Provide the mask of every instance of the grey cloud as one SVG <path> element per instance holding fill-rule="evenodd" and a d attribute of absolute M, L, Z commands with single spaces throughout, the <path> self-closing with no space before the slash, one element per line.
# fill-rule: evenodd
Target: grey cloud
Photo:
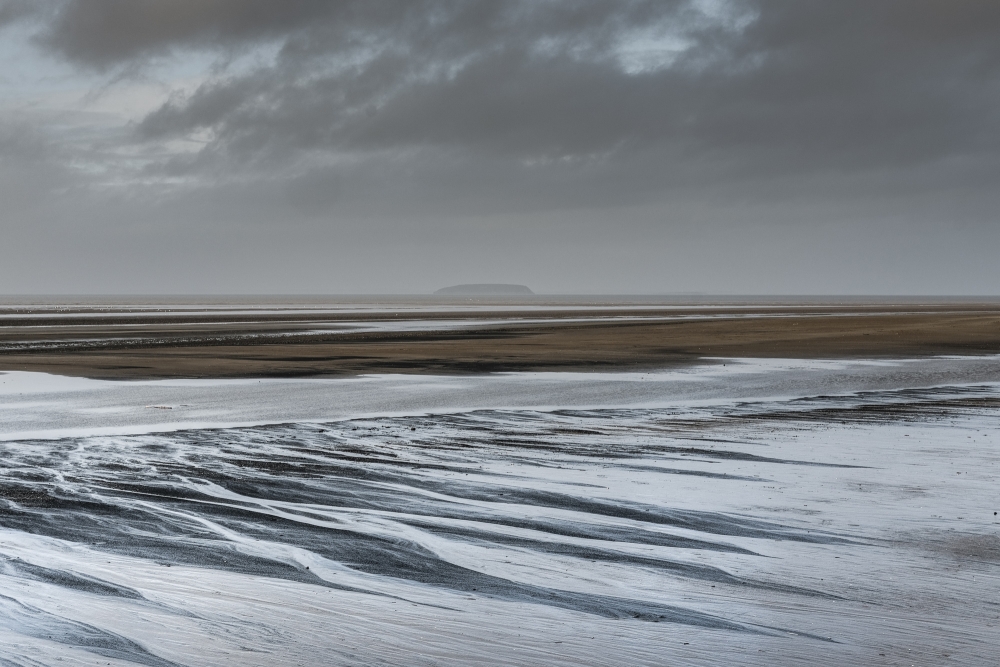
<path fill-rule="evenodd" d="M 319 39 L 308 31 L 290 38 L 276 67 L 209 83 L 189 98 L 174 100 L 138 125 L 143 140 L 182 135 L 197 128 L 211 130 L 213 139 L 199 156 L 172 161 L 175 172 L 286 179 L 289 206 L 314 216 L 324 211 L 467 215 L 612 208 L 659 201 L 674 207 L 682 201 L 730 202 L 813 201 L 825 220 L 834 217 L 829 201 L 870 208 L 873 217 L 916 215 L 916 208 L 937 210 L 942 217 L 995 222 L 996 192 L 988 183 L 996 178 L 1000 117 L 986 110 L 1000 108 L 997 41 L 992 30 L 994 9 L 987 3 L 955 4 L 949 14 L 937 4 L 903 3 L 815 3 L 764 4 L 743 30 L 686 18 L 692 46 L 670 67 L 630 75 L 608 56 L 608 16 L 589 25 L 591 38 L 577 39 L 583 28 L 563 34 L 562 47 L 540 53 L 529 46 L 554 32 L 523 30 L 506 40 L 502 30 L 476 30 L 495 39 L 457 40 L 446 49 L 417 29 L 412 44 L 400 36 L 407 58 L 390 52 L 354 68 L 332 74 L 311 68 L 321 48 L 314 45 L 308 56 L 293 44 Z M 447 76 L 419 76 L 441 63 L 461 63 Z"/>
<path fill-rule="evenodd" d="M 837 239 L 836 247 L 870 257 L 893 245 L 909 224 L 926 238 L 965 248 L 946 226 L 953 221 L 1000 230 L 995 211 L 1000 209 L 1000 114 L 1000 4 L 989 0 L 812 0 L 489 1 L 56 0 L 34 3 L 0 2 L 0 23 L 35 14 L 35 44 L 91 76 L 103 72 L 123 86 L 155 64 L 207 56 L 216 64 L 193 93 L 176 92 L 155 110 L 97 141 L 20 140 L 15 130 L 2 142 L 4 178 L 19 182 L 18 166 L 32 164 L 38 185 L 76 194 L 46 204 L 97 229 L 105 211 L 117 210 L 109 236 L 148 238 L 149 247 L 181 249 L 194 238 L 211 238 L 218 249 L 244 234 L 247 255 L 262 257 L 277 237 L 310 239 L 288 247 L 284 266 L 294 266 L 296 249 L 322 256 L 323 239 L 333 248 L 342 237 L 370 251 L 338 255 L 354 268 L 374 263 L 387 239 L 424 239 L 441 266 L 448 266 L 449 239 L 462 238 L 470 267 L 481 241 L 501 255 L 529 237 L 542 248 L 578 247 L 591 257 L 620 241 L 621 267 L 635 290 L 643 274 L 629 252 L 655 265 L 656 248 L 689 234 L 708 258 L 713 244 L 744 239 L 719 256 L 753 274 L 752 259 L 735 260 L 747 243 L 771 259 L 769 290 L 780 284 L 779 258 L 754 232 L 792 248 L 836 236 L 833 230 L 881 229 L 869 238 Z M 705 289 L 722 289 L 730 269 L 706 259 L 704 271 L 679 248 L 671 256 L 678 266 L 724 276 Z M 197 152 L 176 150 L 179 138 L 205 142 Z M 997 276 L 982 251 L 977 276 Z M 802 251 L 825 262 L 827 278 L 836 275 L 835 261 Z M 496 273 L 482 279 L 521 282 L 516 276 Z M 980 230 L 976 249 L 997 235 Z M 239 56 L 266 53 L 252 67 Z M 414 271 L 398 253 L 393 262 Z M 378 288 L 391 289 L 394 272 Z"/>
<path fill-rule="evenodd" d="M 45 0 L 40 0 L 36 3 L 31 0 L 0 0 L 0 27 L 13 23 L 17 21 L 36 14 L 45 8 Z"/>
<path fill-rule="evenodd" d="M 219 75 L 188 97 L 173 98 L 138 124 L 138 139 L 153 140 L 210 130 L 209 154 L 220 159 L 229 154 L 233 165 L 303 151 L 355 152 L 436 147 L 528 160 L 609 156 L 626 162 L 631 151 L 662 145 L 669 156 L 679 149 L 694 157 L 794 174 L 803 169 L 880 168 L 996 149 L 998 116 L 982 112 L 1000 103 L 1000 41 L 993 26 L 1000 25 L 1000 4 L 986 1 L 800 1 L 733 5 L 747 22 L 742 28 L 698 10 L 699 2 L 339 2 L 316 0 L 72 0 L 62 3 L 40 39 L 58 54 L 87 65 L 133 64 L 150 54 L 192 47 L 246 48 L 263 39 L 283 45 L 275 65 L 242 74 Z M 624 71 L 613 50 L 631 32 L 656 24 L 670 26 L 688 46 L 671 66 L 638 73 Z"/>
<path fill-rule="evenodd" d="M 609 42 L 629 29 L 641 28 L 652 20 L 687 22 L 693 13 L 688 3 L 508 3 L 438 3 L 377 26 L 371 22 L 325 25 L 290 36 L 275 67 L 235 79 L 227 78 L 207 84 L 186 100 L 173 100 L 147 118 L 140 127 L 147 138 L 209 126 L 218 132 L 221 142 L 235 142 L 255 131 L 311 146 L 326 144 L 354 148 L 481 142 L 520 149 L 532 144 L 538 152 L 580 152 L 570 139 L 587 141 L 600 148 L 619 140 L 622 130 L 613 124 L 629 119 L 602 110 L 610 96 L 656 90 L 655 80 L 624 87 L 622 71 L 611 62 Z M 619 107 L 643 103 L 643 99 L 621 100 Z M 595 115 L 606 115 L 609 127 L 602 127 Z"/>
<path fill-rule="evenodd" d="M 336 48 L 344 48 L 344 43 L 370 36 L 392 37 L 406 35 L 424 48 L 466 50 L 470 42 L 504 39 L 515 43 L 520 39 L 515 29 L 526 29 L 531 34 L 546 33 L 588 35 L 609 22 L 642 22 L 687 3 L 671 0 L 653 3 L 645 0 L 558 2 L 537 3 L 518 0 L 506 3 L 452 0 L 284 0 L 280 3 L 269 0 L 51 0 L 58 8 L 46 29 L 38 37 L 50 48 L 79 63 L 100 67 L 185 47 L 222 47 L 307 33 L 288 44 L 301 55 L 316 49 L 325 54 L 331 47 L 329 40 L 337 40 Z"/>
<path fill-rule="evenodd" d="M 167 53 L 176 48 L 195 47 L 219 47 L 234 43 L 279 37 L 292 30 L 335 13 L 338 3 L 320 0 L 180 0 L 70 0 L 59 4 L 49 26 L 37 37 L 42 44 L 69 59 L 90 66 L 102 68 L 139 58 Z"/>
<path fill-rule="evenodd" d="M 289 35 L 276 66 L 207 83 L 190 97 L 173 100 L 146 118 L 138 128 L 146 140 L 205 128 L 213 131 L 212 153 L 231 152 L 238 161 L 270 151 L 307 150 L 358 151 L 435 146 L 498 154 L 524 160 L 620 153 L 657 143 L 699 158 L 714 155 L 722 162 L 751 162 L 781 171 L 907 165 L 959 153 L 996 149 L 997 116 L 981 112 L 997 105 L 1000 47 L 990 26 L 1000 20 L 996 3 L 764 2 L 743 31 L 707 22 L 686 4 L 634 3 L 624 12 L 617 3 L 590 3 L 584 11 L 567 11 L 561 3 L 548 3 L 546 10 L 472 11 L 476 3 L 430 3 L 388 24 L 389 12 L 352 23 L 347 11 L 336 25 L 304 26 Z M 608 53 L 615 36 L 655 20 L 672 21 L 691 44 L 671 67 L 629 74 Z M 370 47 L 383 50 L 376 58 L 331 73 L 323 67 Z"/>

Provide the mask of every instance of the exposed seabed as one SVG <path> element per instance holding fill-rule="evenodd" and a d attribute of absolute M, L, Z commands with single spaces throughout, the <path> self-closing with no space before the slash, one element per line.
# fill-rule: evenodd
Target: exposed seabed
<path fill-rule="evenodd" d="M 543 373 L 471 377 L 381 376 L 339 380 L 106 382 L 14 373 L 0 379 L 0 665 L 570 664 L 989 664 L 999 650 L 997 476 L 1000 454 L 1000 359 L 989 356 L 894 361 L 719 360 L 704 366 L 656 373 L 579 374 Z"/>

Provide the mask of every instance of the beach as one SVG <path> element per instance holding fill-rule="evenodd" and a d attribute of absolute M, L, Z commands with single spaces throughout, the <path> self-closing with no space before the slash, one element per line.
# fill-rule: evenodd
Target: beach
<path fill-rule="evenodd" d="M 1000 352 L 1000 301 L 901 299 L 895 301 L 760 299 L 701 304 L 691 299 L 617 298 L 449 299 L 386 297 L 381 300 L 358 298 L 348 300 L 299 299 L 291 303 L 231 298 L 203 304 L 152 300 L 35 304 L 10 303 L 0 309 L 0 368 L 99 378 L 138 379 L 193 377 L 258 377 L 347 376 L 368 373 L 476 373 L 510 371 L 652 369 L 690 363 L 704 357 L 838 358 L 920 356 L 944 354 L 990 354 Z"/>
<path fill-rule="evenodd" d="M 336 664 L 621 665 L 989 664 L 995 654 L 1000 543 L 996 483 L 1000 467 L 1000 356 L 995 351 L 998 315 L 990 304 L 775 304 L 743 306 L 526 304 L 418 305 L 298 305 L 159 310 L 97 312 L 36 304 L 31 314 L 6 312 L 0 382 L 0 649 L 10 664 L 95 664 L 173 666 Z"/>

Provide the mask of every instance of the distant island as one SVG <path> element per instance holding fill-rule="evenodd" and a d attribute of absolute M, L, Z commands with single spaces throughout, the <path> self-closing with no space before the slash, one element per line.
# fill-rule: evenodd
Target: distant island
<path fill-rule="evenodd" d="M 523 285 L 511 284 L 463 284 L 443 288 L 438 290 L 433 293 L 435 295 L 467 295 L 474 296 L 493 295 L 502 296 L 525 295 L 533 295 L 534 293 L 531 289 Z"/>

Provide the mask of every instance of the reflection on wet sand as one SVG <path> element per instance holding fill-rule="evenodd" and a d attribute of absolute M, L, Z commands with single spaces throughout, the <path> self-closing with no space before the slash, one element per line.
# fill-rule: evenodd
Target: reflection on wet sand
<path fill-rule="evenodd" d="M 369 664 L 380 661 L 413 664 L 719 664 L 887 663 L 903 659 L 930 665 L 948 657 L 972 665 L 994 655 L 996 612 L 985 590 L 997 590 L 995 482 L 1000 385 L 982 383 L 752 400 L 714 400 L 647 407 L 485 409 L 153 433 L 10 440 L 0 445 L 0 640 L 6 664 L 48 664 L 62 658 L 146 665 Z"/>

